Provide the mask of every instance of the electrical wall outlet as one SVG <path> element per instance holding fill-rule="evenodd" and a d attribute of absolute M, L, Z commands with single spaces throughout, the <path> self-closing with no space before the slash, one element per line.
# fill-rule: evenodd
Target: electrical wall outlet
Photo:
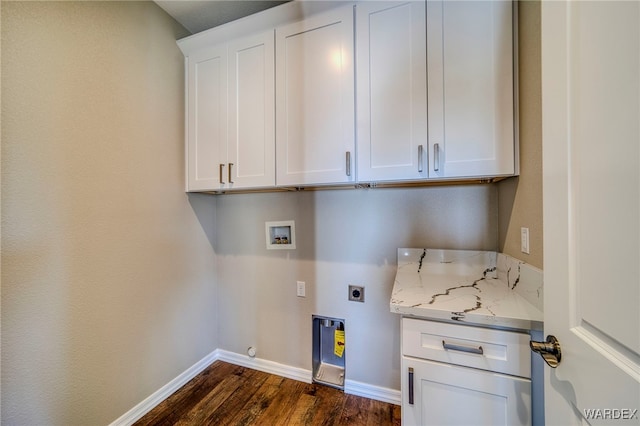
<path fill-rule="evenodd" d="M 306 297 L 306 283 L 302 281 L 297 281 L 297 296 L 300 297 Z"/>
<path fill-rule="evenodd" d="M 359 286 L 349 285 L 349 292 L 348 299 L 351 301 L 364 302 L 364 288 L 363 286 Z"/>
<path fill-rule="evenodd" d="M 521 252 L 525 253 L 526 254 L 530 254 L 529 243 L 529 228 L 522 227 L 521 230 Z"/>

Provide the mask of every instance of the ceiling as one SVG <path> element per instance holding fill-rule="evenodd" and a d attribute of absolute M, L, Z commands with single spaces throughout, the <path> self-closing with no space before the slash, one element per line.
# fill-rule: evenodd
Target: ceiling
<path fill-rule="evenodd" d="M 193 34 L 206 30 L 211 28 L 278 5 L 287 1 L 222 0 L 154 0 L 158 5 Z"/>

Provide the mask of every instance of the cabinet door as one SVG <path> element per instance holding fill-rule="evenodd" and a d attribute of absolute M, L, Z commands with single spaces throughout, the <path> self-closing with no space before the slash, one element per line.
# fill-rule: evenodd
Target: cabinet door
<path fill-rule="evenodd" d="M 404 357 L 402 363 L 402 422 L 404 426 L 415 425 L 423 426 L 438 425 L 514 426 L 531 424 L 531 380 L 447 364 Z M 413 404 L 409 400 L 409 389 L 413 386 Z M 412 383 L 409 374 L 410 369 L 414 369 Z"/>
<path fill-rule="evenodd" d="M 274 71 L 274 32 L 270 31 L 266 33 L 232 42 L 228 45 L 229 63 L 229 123 L 227 188 L 245 188 L 275 186 L 275 115 L 274 94 L 275 90 Z"/>
<path fill-rule="evenodd" d="M 428 124 L 429 128 L 429 178 L 441 178 L 510 175 L 514 173 L 514 127 L 512 2 L 508 1 L 428 1 L 427 8 Z"/>
<path fill-rule="evenodd" d="M 187 77 L 188 81 L 187 98 L 187 191 L 213 190 L 221 188 L 221 164 L 226 163 L 227 117 L 227 56 L 226 47 L 214 47 L 189 56 L 187 60 Z"/>
<path fill-rule="evenodd" d="M 288 25 L 276 29 L 276 139 L 277 185 L 290 185 L 342 183 L 355 181 L 353 162 L 355 158 L 354 116 L 353 27 L 353 6 L 341 8 Z"/>
<path fill-rule="evenodd" d="M 427 146 L 426 38 L 424 2 L 387 3 L 383 2 L 366 2 L 356 6 L 357 80 L 358 181 L 413 180 L 427 178 L 426 150 Z"/>

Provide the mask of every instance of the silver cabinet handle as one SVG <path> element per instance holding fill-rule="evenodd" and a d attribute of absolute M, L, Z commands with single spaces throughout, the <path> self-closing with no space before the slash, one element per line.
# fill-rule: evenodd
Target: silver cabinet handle
<path fill-rule="evenodd" d="M 349 151 L 347 151 L 346 154 L 346 175 L 350 177 L 351 175 L 351 155 Z"/>
<path fill-rule="evenodd" d="M 221 184 L 222 184 L 226 183 L 223 181 L 223 169 L 225 165 L 224 164 L 220 164 L 219 167 L 219 180 Z"/>
<path fill-rule="evenodd" d="M 440 155 L 439 144 L 437 143 L 435 144 L 434 145 L 434 171 L 439 171 L 440 159 Z"/>
<path fill-rule="evenodd" d="M 482 355 L 483 353 L 483 348 L 480 346 L 476 348 L 477 347 L 470 347 L 458 345 L 447 343 L 443 340 L 442 343 L 444 349 L 448 350 L 452 350 L 469 353 L 478 354 Z"/>
<path fill-rule="evenodd" d="M 231 183 L 235 183 L 232 180 L 232 166 L 235 164 L 233 163 L 229 163 L 228 166 L 228 182 Z"/>
<path fill-rule="evenodd" d="M 412 405 L 414 404 L 414 369 L 410 367 L 408 369 L 408 394 L 409 404 Z"/>
<path fill-rule="evenodd" d="M 423 172 L 423 145 L 419 145 L 418 148 L 418 172 L 421 173 Z"/>

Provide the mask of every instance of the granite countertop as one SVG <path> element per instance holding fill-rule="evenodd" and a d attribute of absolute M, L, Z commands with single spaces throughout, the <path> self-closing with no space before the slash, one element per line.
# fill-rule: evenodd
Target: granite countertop
<path fill-rule="evenodd" d="M 495 327 L 528 330 L 542 330 L 543 320 L 543 280 L 542 271 L 521 261 L 501 253 L 486 251 L 424 249 L 399 248 L 398 253 L 398 267 L 390 303 L 391 312 L 428 319 L 455 321 L 471 324 Z"/>

